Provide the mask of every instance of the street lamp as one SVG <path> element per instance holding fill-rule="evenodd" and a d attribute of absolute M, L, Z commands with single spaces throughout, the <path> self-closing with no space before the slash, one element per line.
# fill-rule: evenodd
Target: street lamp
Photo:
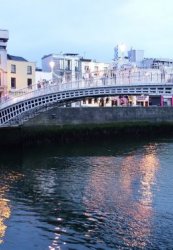
<path fill-rule="evenodd" d="M 126 50 L 126 45 L 124 43 L 120 43 L 122 44 L 118 44 L 120 45 L 118 46 L 121 53 L 123 54 Z"/>
<path fill-rule="evenodd" d="M 123 43 L 122 43 L 118 45 L 118 48 L 121 54 L 120 57 L 121 63 L 120 63 L 122 67 L 124 63 L 124 54 L 126 50 L 126 45 Z"/>
<path fill-rule="evenodd" d="M 52 77 L 52 84 L 53 82 L 53 71 L 55 64 L 55 62 L 54 61 L 50 61 L 49 64 L 49 65 L 51 69 Z"/>

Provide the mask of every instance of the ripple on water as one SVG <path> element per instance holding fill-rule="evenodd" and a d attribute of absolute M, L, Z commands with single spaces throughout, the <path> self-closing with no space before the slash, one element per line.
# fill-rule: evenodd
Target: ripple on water
<path fill-rule="evenodd" d="M 5 250 L 18 249 L 23 249 L 27 250 L 34 249 L 38 249 L 42 250 L 47 249 L 100 249 L 166 249 L 172 249 L 173 243 L 173 214 L 172 210 L 173 198 L 172 192 L 173 188 L 172 180 L 173 170 L 172 166 L 173 158 L 172 152 L 173 146 L 172 142 L 167 143 L 150 143 L 143 146 L 121 150 L 119 154 L 113 154 L 113 149 L 106 148 L 106 151 L 110 151 L 112 155 L 104 156 L 59 156 L 33 156 L 23 159 L 23 163 L 21 167 L 8 166 L 8 171 L 3 167 L 0 172 L 0 223 L 2 231 L 0 231 L 0 237 L 4 242 L 0 247 Z"/>

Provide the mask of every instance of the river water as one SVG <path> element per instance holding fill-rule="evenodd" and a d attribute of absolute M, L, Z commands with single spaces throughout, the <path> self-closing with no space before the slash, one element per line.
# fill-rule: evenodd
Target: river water
<path fill-rule="evenodd" d="M 95 249 L 173 249 L 173 140 L 163 139 L 158 141 L 136 142 L 107 142 L 96 144 L 73 145 L 37 147 L 30 149 L 11 149 L 6 152 L 1 150 L 0 157 L 0 249 L 7 250 L 37 250 L 72 249 L 76 250 Z"/>

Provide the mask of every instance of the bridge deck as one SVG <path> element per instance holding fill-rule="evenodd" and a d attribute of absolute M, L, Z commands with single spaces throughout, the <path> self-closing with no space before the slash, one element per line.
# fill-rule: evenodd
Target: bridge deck
<path fill-rule="evenodd" d="M 40 110 L 45 108 L 50 107 L 56 103 L 60 103 L 82 99 L 86 97 L 92 97 L 120 95 L 166 95 L 173 96 L 173 85 L 171 77 L 163 80 L 160 76 L 156 75 L 152 76 L 152 78 L 147 76 L 141 78 L 137 77 L 125 78 L 106 77 L 87 79 L 83 79 L 73 82 L 69 82 L 61 84 L 45 84 L 44 87 L 40 88 L 39 89 L 37 85 L 33 85 L 32 88 L 18 89 L 20 90 L 15 91 L 8 96 L 1 100 L 0 109 L 0 126 L 3 126 L 5 124 L 20 124 L 29 117 L 34 115 Z"/>

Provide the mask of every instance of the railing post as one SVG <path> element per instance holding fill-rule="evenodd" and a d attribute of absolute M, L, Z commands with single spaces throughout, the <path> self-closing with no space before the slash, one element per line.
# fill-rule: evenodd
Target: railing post
<path fill-rule="evenodd" d="M 138 81 L 140 81 L 140 71 L 138 71 Z"/>

